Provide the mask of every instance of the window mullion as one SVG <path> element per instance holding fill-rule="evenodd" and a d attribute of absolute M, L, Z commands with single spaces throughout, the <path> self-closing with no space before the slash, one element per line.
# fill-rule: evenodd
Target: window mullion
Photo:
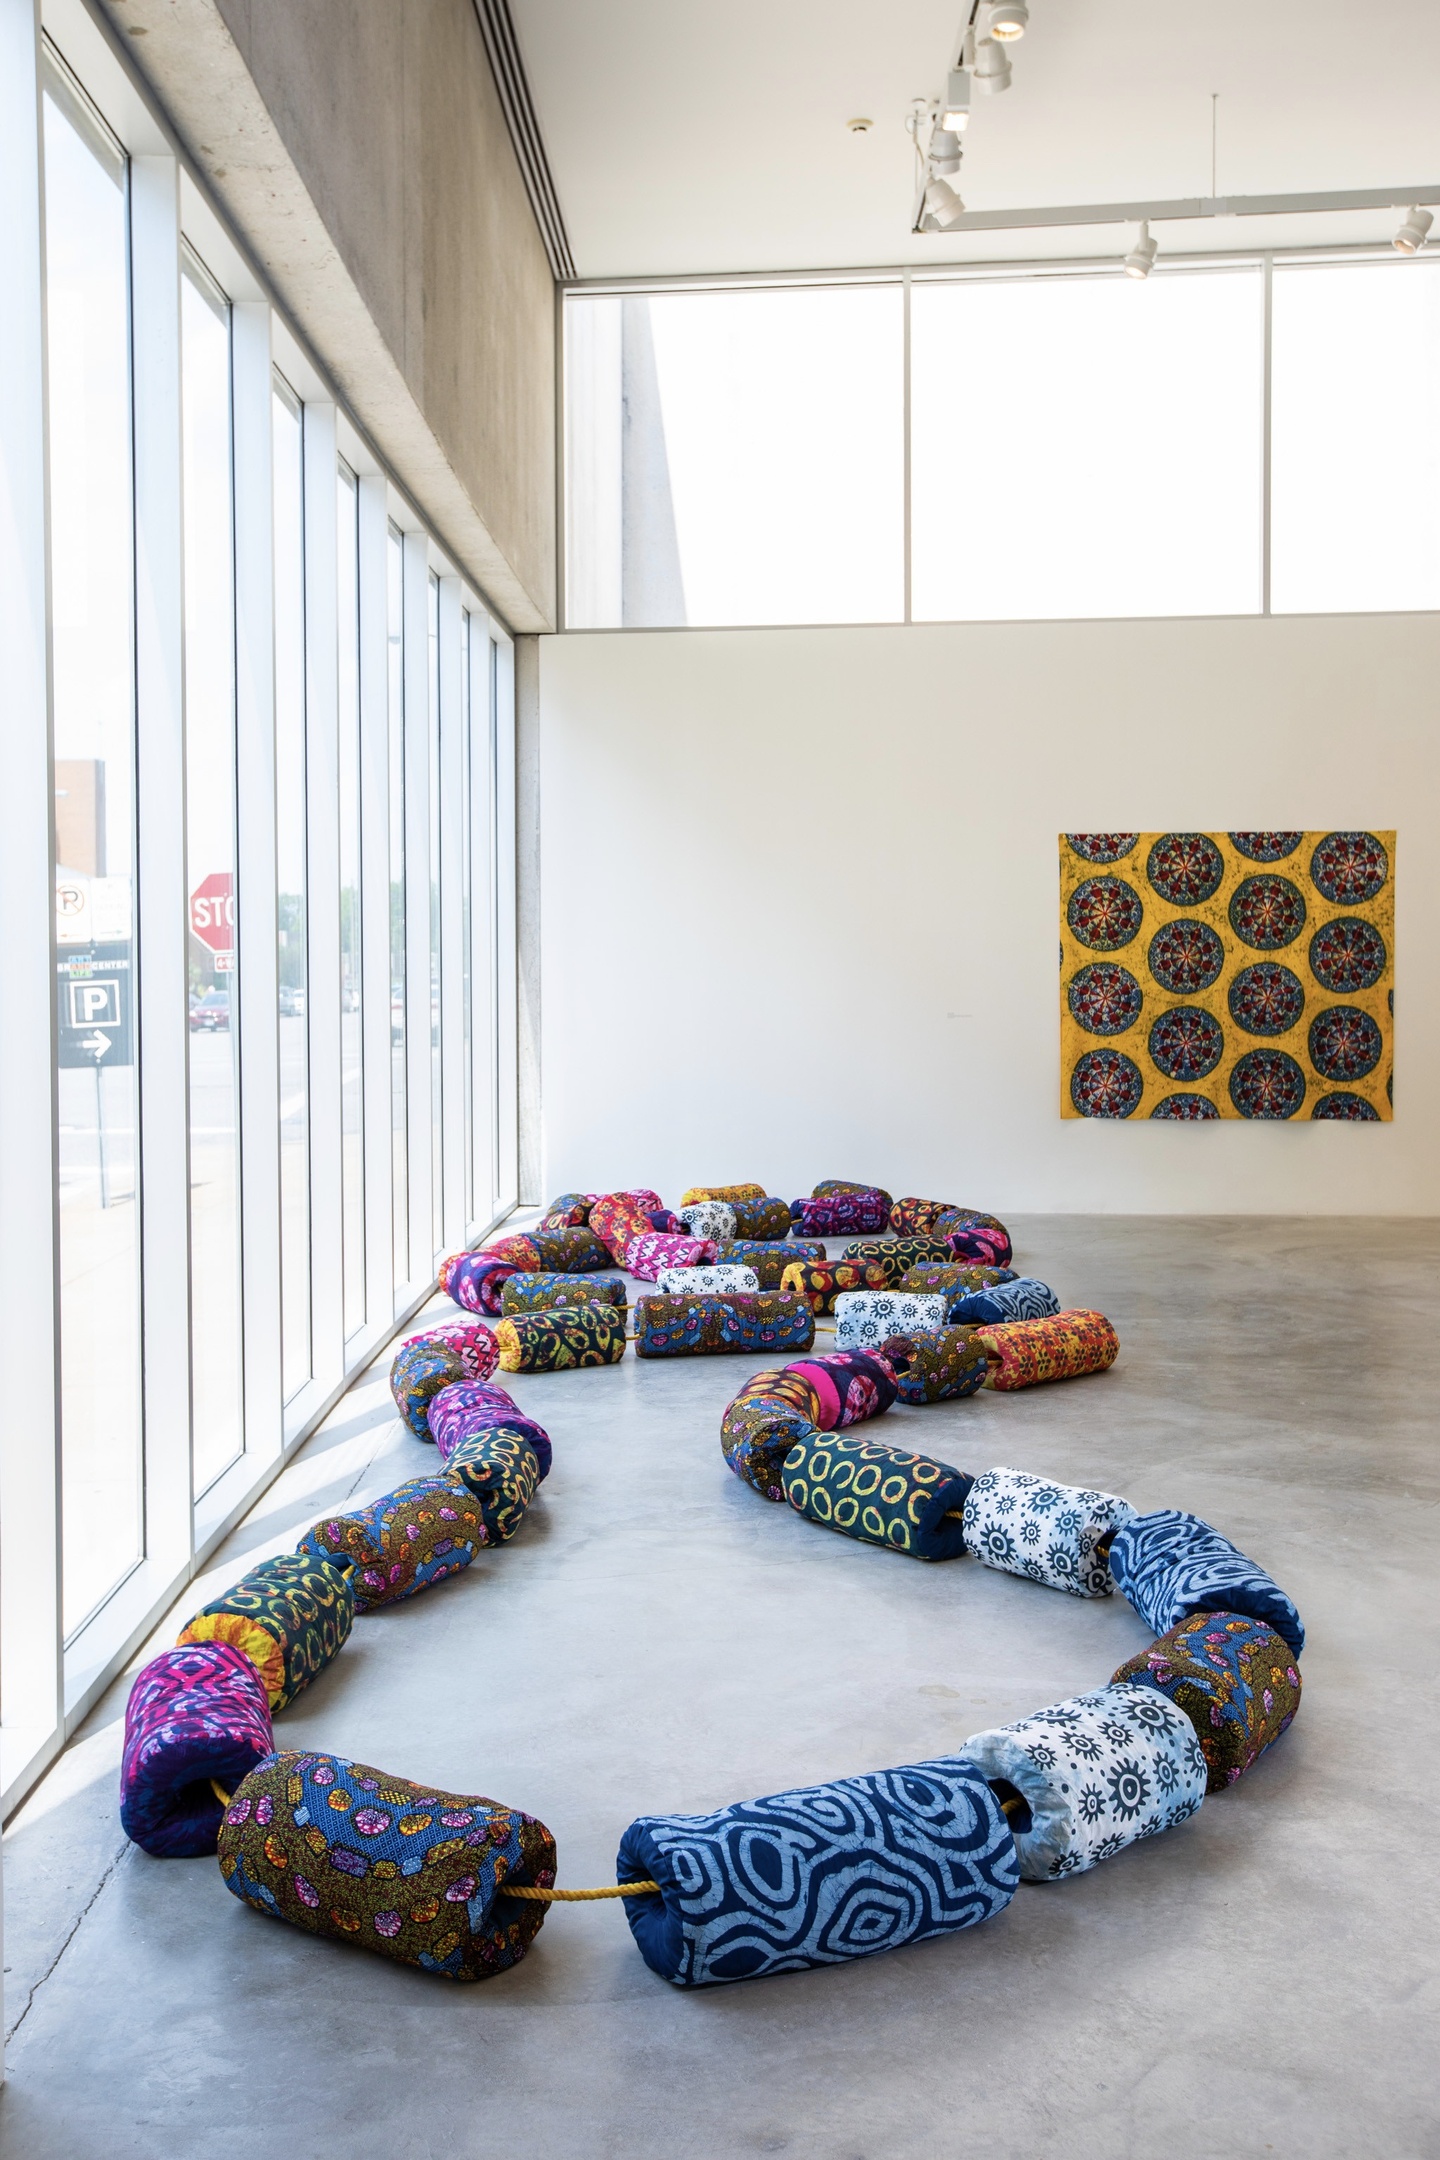
<path fill-rule="evenodd" d="M 338 705 L 337 471 L 336 408 L 326 401 L 305 404 L 303 432 L 304 477 L 307 899 L 309 940 L 306 1009 L 310 1064 L 310 1117 L 312 1376 L 325 1393 L 341 1375 L 343 1360 L 342 1106 L 341 1094 Z"/>

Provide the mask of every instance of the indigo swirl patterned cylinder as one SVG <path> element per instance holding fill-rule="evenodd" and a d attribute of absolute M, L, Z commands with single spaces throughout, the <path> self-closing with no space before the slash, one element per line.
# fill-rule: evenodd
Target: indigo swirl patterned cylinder
<path fill-rule="evenodd" d="M 1192 1614 L 1223 1610 L 1256 1619 L 1283 1637 L 1297 1661 L 1303 1651 L 1306 1633 L 1296 1606 L 1266 1572 L 1202 1519 L 1178 1510 L 1163 1510 L 1133 1517 L 1116 1536 L 1109 1558 L 1116 1585 L 1145 1622 L 1161 1635 Z"/>
<path fill-rule="evenodd" d="M 616 1862 L 619 1881 L 656 1881 L 659 1892 L 624 1900 L 626 1915 L 641 1954 L 654 1971 L 679 1986 L 700 1986 L 843 1962 L 977 1924 L 1004 1910 L 1019 1883 L 1014 1839 L 984 1778 L 961 1759 L 940 1759 L 770 1796 L 701 1815 L 642 1816 L 624 1832 Z"/>
<path fill-rule="evenodd" d="M 972 1479 L 948 1465 L 883 1444 L 861 1433 L 820 1433 L 796 1444 L 782 1464 L 783 1494 L 797 1513 L 848 1536 L 929 1561 L 957 1558 L 965 1551 L 964 1510 Z"/>
<path fill-rule="evenodd" d="M 1109 1561 L 1101 1551 L 1135 1512 L 1127 1501 L 1102 1492 L 1071 1487 L 1002 1465 L 977 1478 L 966 1502 L 966 1544 L 985 1565 L 1082 1597 L 1109 1596 L 1116 1587 Z"/>
<path fill-rule="evenodd" d="M 950 1304 L 948 1317 L 952 1324 L 993 1324 L 1058 1316 L 1061 1309 L 1058 1298 L 1049 1286 L 1035 1278 L 1018 1277 L 1013 1280 L 959 1296 Z"/>
<path fill-rule="evenodd" d="M 227 1640 L 183 1644 L 160 1653 L 136 1674 L 127 1703 L 120 1783 L 120 1817 L 126 1836 L 155 1857 L 193 1857 L 215 1851 L 222 1810 L 210 1780 L 230 1791 L 273 1747 L 270 1704 L 265 1684 L 251 1659 Z"/>

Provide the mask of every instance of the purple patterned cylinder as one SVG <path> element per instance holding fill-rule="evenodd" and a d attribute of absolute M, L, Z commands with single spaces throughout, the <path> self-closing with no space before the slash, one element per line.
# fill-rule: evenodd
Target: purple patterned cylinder
<path fill-rule="evenodd" d="M 499 1258 L 492 1252 L 461 1252 L 447 1257 L 442 1263 L 439 1272 L 439 1288 L 464 1310 L 498 1316 L 500 1311 L 500 1295 L 503 1282 L 520 1269 L 520 1262 Z"/>
<path fill-rule="evenodd" d="M 229 1792 L 273 1749 L 271 1712 L 265 1685 L 251 1659 L 225 1641 L 185 1644 L 158 1654 L 135 1678 L 128 1701 L 120 1783 L 120 1819 L 128 1838 L 156 1857 L 192 1857 L 215 1852 L 223 1809 L 209 1782 L 214 1779 Z"/>
<path fill-rule="evenodd" d="M 822 1237 L 884 1232 L 889 1226 L 890 1199 L 888 1195 L 876 1189 L 865 1193 L 832 1193 L 795 1200 L 790 1209 L 793 1228 L 799 1235 Z"/>
<path fill-rule="evenodd" d="M 549 1474 L 552 1458 L 551 1442 L 544 1428 L 521 1413 L 512 1396 L 503 1388 L 486 1382 L 457 1383 L 431 1399 L 429 1428 L 443 1462 L 447 1462 L 459 1443 L 485 1431 L 501 1427 L 526 1437 L 537 1456 L 541 1481 Z"/>

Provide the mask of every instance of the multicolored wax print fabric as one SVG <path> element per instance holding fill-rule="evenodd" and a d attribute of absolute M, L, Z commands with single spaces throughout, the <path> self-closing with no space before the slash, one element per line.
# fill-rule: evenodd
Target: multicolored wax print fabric
<path fill-rule="evenodd" d="M 710 1201 L 732 1204 L 766 1198 L 765 1186 L 757 1183 L 742 1183 L 727 1186 L 690 1188 L 682 1195 L 681 1210 L 693 1204 Z"/>
<path fill-rule="evenodd" d="M 736 1239 L 720 1244 L 717 1256 L 719 1265 L 741 1264 L 754 1270 L 761 1290 L 777 1290 L 783 1287 L 783 1280 L 787 1267 L 797 1261 L 823 1261 L 826 1256 L 824 1243 L 794 1240 L 778 1243 Z"/>
<path fill-rule="evenodd" d="M 1392 1114 L 1395 832 L 1289 832 L 1066 834 L 1060 836 L 1062 1116 L 1095 1118 L 1388 1121 Z"/>
<path fill-rule="evenodd" d="M 899 1287 L 904 1276 L 913 1268 L 921 1265 L 954 1263 L 955 1258 L 944 1239 L 924 1237 L 907 1237 L 892 1239 L 867 1239 L 854 1241 L 845 1247 L 841 1257 L 846 1262 L 865 1264 L 879 1268 L 884 1276 L 884 1287 L 891 1290 Z"/>
<path fill-rule="evenodd" d="M 350 1634 L 356 1612 L 362 1609 L 347 1563 L 348 1556 L 300 1551 L 276 1556 L 248 1571 L 236 1584 L 192 1616 L 177 1639 L 180 1644 L 225 1641 L 250 1658 L 265 1683 L 272 1709 L 282 1710 L 333 1660 Z"/>
<path fill-rule="evenodd" d="M 734 1203 L 732 1207 L 734 1222 L 730 1235 L 743 1239 L 765 1242 L 776 1242 L 788 1237 L 790 1225 L 790 1210 L 788 1204 L 777 1198 L 764 1198 Z"/>
<path fill-rule="evenodd" d="M 872 1264 L 853 1262 L 792 1262 L 784 1269 L 782 1288 L 808 1298 L 814 1312 L 820 1314 L 833 1312 L 836 1296 L 848 1291 L 886 1288 L 885 1272 Z"/>
<path fill-rule="evenodd" d="M 916 1235 L 930 1236 L 941 1217 L 958 1212 L 953 1203 L 905 1196 L 893 1202 L 890 1212 L 889 1227 L 898 1236 Z"/>
<path fill-rule="evenodd" d="M 627 1303 L 627 1285 L 619 1276 L 587 1276 L 550 1272 L 516 1273 L 504 1283 L 501 1290 L 501 1312 L 503 1316 L 593 1304 L 606 1304 L 623 1308 Z"/>
<path fill-rule="evenodd" d="M 532 1942 L 549 1908 L 544 1902 L 505 1898 L 504 1884 L 550 1887 L 557 1866 L 554 1838 L 539 1820 L 480 1796 L 456 1794 L 416 1784 L 339 1756 L 284 1750 L 268 1757 L 234 1791 L 218 1834 L 222 1878 L 235 1895 L 270 1917 L 456 1981 L 484 1979 L 515 1964 Z"/>
<path fill-rule="evenodd" d="M 1209 1791 L 1214 1792 L 1236 1781 L 1289 1727 L 1300 1704 L 1301 1682 L 1298 1667 L 1285 1640 L 1249 1616 L 1221 1612 L 1192 1615 L 1118 1669 L 1111 1683 L 1142 1682 L 1156 1687 L 1190 1717 L 1207 1765 Z"/>
<path fill-rule="evenodd" d="M 1008 1782 L 1022 1795 L 1030 1811 L 1030 1827 L 1014 1832 L 1022 1879 L 1047 1881 L 1087 1870 L 1131 1844 L 1182 1823 L 1199 1809 L 1206 1794 L 1206 1763 L 1190 1719 L 1149 1686 L 1113 1685 L 1073 1698 L 1009 1725 L 977 1734 L 966 1741 L 962 1755 L 988 1779 Z"/>
<path fill-rule="evenodd" d="M 625 1830 L 616 1860 L 619 1881 L 654 1881 L 659 1891 L 623 1901 L 631 1930 L 647 1965 L 678 1986 L 698 1986 L 832 1964 L 971 1926 L 1004 1910 L 1018 1885 L 1015 1845 L 1004 1815 L 983 1777 L 961 1759 L 941 1759 L 736 1804 L 706 1815 L 641 1817 Z"/>
<path fill-rule="evenodd" d="M 890 1203 L 888 1195 L 876 1189 L 867 1191 L 830 1192 L 796 1200 L 790 1208 L 791 1219 L 798 1234 L 823 1237 L 883 1232 L 888 1226 Z"/>
<path fill-rule="evenodd" d="M 442 1322 L 408 1338 L 403 1348 L 418 1344 L 441 1346 L 458 1358 L 463 1379 L 484 1381 L 494 1371 L 498 1356 L 492 1330 L 484 1323 Z"/>
<path fill-rule="evenodd" d="M 972 1331 L 964 1326 L 948 1326 L 938 1331 L 888 1337 L 879 1350 L 895 1374 L 898 1396 L 905 1403 L 918 1406 L 972 1395 L 982 1387 L 988 1367 L 986 1353 Z"/>
<path fill-rule="evenodd" d="M 786 1368 L 786 1383 L 800 1383 L 810 1388 L 816 1406 L 811 1419 L 821 1431 L 829 1431 L 847 1427 L 876 1416 L 890 1409 L 898 1396 L 895 1376 L 887 1361 L 878 1352 L 842 1351 L 798 1361 Z"/>
<path fill-rule="evenodd" d="M 227 1640 L 188 1643 L 161 1653 L 137 1673 L 127 1702 L 120 1784 L 120 1816 L 127 1837 L 156 1857 L 192 1857 L 214 1852 L 222 1812 L 210 1780 L 229 1791 L 273 1749 L 270 1707 L 265 1684 L 251 1659 Z"/>
<path fill-rule="evenodd" d="M 320 1520 L 298 1542 L 298 1553 L 342 1567 L 348 1561 L 353 1565 L 354 1609 L 360 1615 L 416 1594 L 469 1566 L 488 1539 L 479 1504 L 462 1483 L 447 1476 L 422 1476 L 405 1482 L 366 1508 Z"/>
<path fill-rule="evenodd" d="M 727 1465 L 736 1477 L 771 1502 L 783 1502 L 782 1464 L 791 1449 L 817 1435 L 808 1410 L 781 1396 L 748 1395 L 743 1393 L 726 1407 L 721 1426 L 721 1450 Z"/>
<path fill-rule="evenodd" d="M 782 1463 L 782 1482 L 786 1498 L 798 1513 L 848 1536 L 929 1561 L 957 1558 L 965 1551 L 963 1515 L 971 1478 L 951 1466 L 887 1445 L 863 1433 L 818 1433 L 811 1439 L 798 1443 Z"/>
<path fill-rule="evenodd" d="M 443 1463 L 447 1464 L 460 1444 L 481 1432 L 502 1427 L 522 1435 L 536 1452 L 542 1480 L 549 1474 L 553 1451 L 546 1429 L 522 1413 L 511 1395 L 498 1385 L 483 1383 L 464 1383 L 443 1392 L 432 1400 L 429 1417 L 430 1433 Z"/>
<path fill-rule="evenodd" d="M 648 1189 L 633 1189 L 603 1195 L 591 1205 L 588 1228 L 605 1244 L 609 1261 L 624 1265 L 629 1242 L 654 1228 L 649 1216 L 663 1208 L 659 1195 Z"/>
<path fill-rule="evenodd" d="M 948 1262 L 943 1264 L 920 1265 L 906 1270 L 897 1283 L 888 1286 L 908 1292 L 950 1292 L 953 1299 L 978 1290 L 1017 1279 L 1014 1271 L 1007 1268 L 957 1262 Z"/>
<path fill-rule="evenodd" d="M 391 1393 L 402 1420 L 416 1438 L 429 1439 L 428 1414 L 431 1399 L 446 1388 L 461 1383 L 466 1377 L 458 1356 L 446 1344 L 416 1338 L 403 1344 L 392 1363 L 390 1375 Z"/>
<path fill-rule="evenodd" d="M 475 1433 L 452 1449 L 446 1465 L 446 1476 L 461 1483 L 478 1502 L 487 1545 L 505 1543 L 518 1531 L 543 1474 L 537 1454 L 526 1433 L 502 1426 Z"/>
<path fill-rule="evenodd" d="M 881 1188 L 855 1181 L 841 1180 L 821 1180 L 812 1190 L 812 1197 L 823 1198 L 835 1195 L 875 1195 L 883 1202 L 887 1215 L 893 1203 L 892 1196 Z"/>
<path fill-rule="evenodd" d="M 966 1502 L 966 1546 L 984 1564 L 1084 1598 L 1109 1596 L 1116 1586 L 1106 1559 L 1098 1551 L 1135 1512 L 1130 1502 L 1096 1490 L 1074 1488 L 1002 1465 L 977 1477 Z"/>
<path fill-rule="evenodd" d="M 449 1256 L 441 1263 L 438 1279 L 439 1289 L 465 1310 L 495 1316 L 500 1313 L 502 1285 L 523 1265 L 531 1269 L 538 1267 L 539 1261 L 532 1258 L 523 1263 L 505 1260 L 491 1253 L 462 1251 Z"/>
<path fill-rule="evenodd" d="M 982 1326 L 977 1332 L 991 1361 L 985 1387 L 1002 1392 L 1107 1370 L 1118 1356 L 1119 1342 L 1113 1326 L 1103 1314 L 1077 1308 L 1052 1317 Z"/>
<path fill-rule="evenodd" d="M 626 1339 L 626 1308 L 605 1303 L 518 1314 L 500 1321 L 495 1331 L 501 1372 L 550 1373 L 616 1364 L 623 1358 Z"/>
<path fill-rule="evenodd" d="M 1109 1554 L 1115 1585 L 1157 1635 L 1165 1633 L 1191 1614 L 1222 1611 L 1246 1615 L 1270 1627 L 1285 1640 L 1297 1660 L 1304 1650 L 1305 1630 L 1294 1602 L 1269 1576 L 1219 1532 L 1199 1518 L 1180 1510 L 1160 1510 L 1132 1517 L 1117 1534 Z"/>
<path fill-rule="evenodd" d="M 579 1193 L 566 1193 L 552 1201 L 543 1216 L 539 1228 L 546 1231 L 583 1226 L 588 1222 L 589 1209 L 598 1195 Z"/>
<path fill-rule="evenodd" d="M 672 1232 L 647 1230 L 631 1239 L 625 1249 L 624 1264 L 628 1271 L 640 1280 L 656 1281 L 661 1272 L 670 1268 L 714 1265 L 718 1257 L 718 1248 L 713 1240 L 691 1238 Z"/>
<path fill-rule="evenodd" d="M 526 1271 L 546 1271 L 565 1274 L 587 1273 L 605 1269 L 614 1263 L 607 1245 L 588 1226 L 575 1226 L 556 1230 L 535 1230 L 523 1242 L 532 1249 L 534 1257 L 518 1263 Z"/>
<path fill-rule="evenodd" d="M 1013 1246 L 1007 1229 L 993 1218 L 975 1215 L 969 1211 L 958 1211 L 940 1217 L 935 1234 L 943 1240 L 951 1257 L 976 1263 L 1008 1266 L 1013 1256 Z"/>

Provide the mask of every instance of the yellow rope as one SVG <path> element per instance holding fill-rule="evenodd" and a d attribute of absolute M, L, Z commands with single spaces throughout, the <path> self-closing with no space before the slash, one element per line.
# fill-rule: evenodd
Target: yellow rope
<path fill-rule="evenodd" d="M 649 1879 L 629 1883 L 582 1889 L 565 1889 L 502 1885 L 499 1895 L 537 1901 L 586 1901 L 637 1896 L 659 1892 L 659 1885 Z"/>
<path fill-rule="evenodd" d="M 209 1781 L 212 1789 L 223 1808 L 228 1809 L 231 1804 L 232 1795 L 224 1790 L 214 1778 Z"/>

